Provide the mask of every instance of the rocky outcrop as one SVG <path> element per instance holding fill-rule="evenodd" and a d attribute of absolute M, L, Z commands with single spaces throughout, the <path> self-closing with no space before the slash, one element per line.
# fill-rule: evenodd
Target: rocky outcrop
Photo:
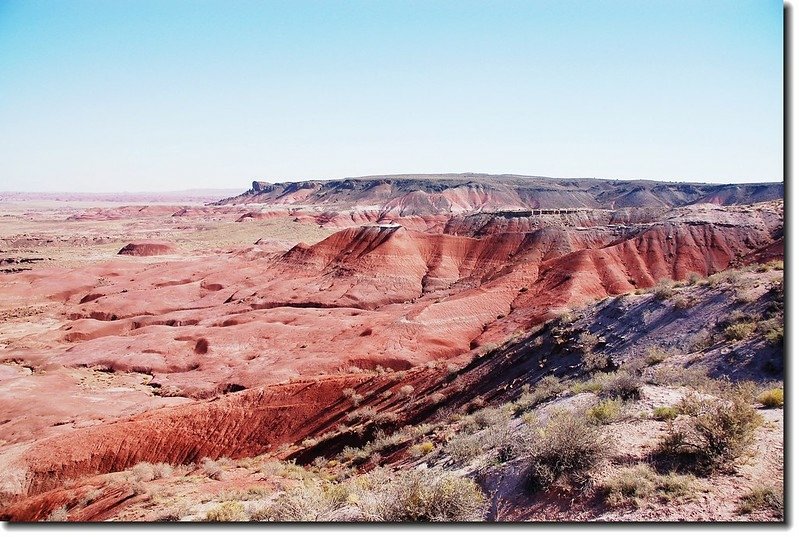
<path fill-rule="evenodd" d="M 175 249 L 173 245 L 166 243 L 140 242 L 126 244 L 118 253 L 118 255 L 143 256 L 148 256 L 167 255 L 175 252 Z"/>

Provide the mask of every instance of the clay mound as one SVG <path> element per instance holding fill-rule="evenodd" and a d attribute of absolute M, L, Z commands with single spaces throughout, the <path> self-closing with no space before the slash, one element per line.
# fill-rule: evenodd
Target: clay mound
<path fill-rule="evenodd" d="M 125 245 L 118 253 L 118 255 L 143 256 L 148 256 L 167 255 L 175 252 L 175 248 L 172 244 L 164 243 L 155 243 L 135 242 Z"/>

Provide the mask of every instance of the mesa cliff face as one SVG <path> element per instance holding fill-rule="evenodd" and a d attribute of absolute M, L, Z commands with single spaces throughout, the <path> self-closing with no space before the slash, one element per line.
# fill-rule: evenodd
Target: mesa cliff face
<path fill-rule="evenodd" d="M 468 174 L 377 176 L 336 180 L 277 183 L 254 181 L 251 189 L 243 194 L 220 201 L 220 205 L 250 203 L 277 205 L 298 205 L 343 208 L 370 207 L 380 210 L 383 215 L 400 216 L 478 212 L 519 209 L 590 208 L 614 209 L 628 207 L 668 208 L 697 203 L 713 203 L 722 205 L 743 204 L 780 199 L 785 195 L 782 183 L 728 185 L 592 179 L 563 179 L 529 176 Z"/>

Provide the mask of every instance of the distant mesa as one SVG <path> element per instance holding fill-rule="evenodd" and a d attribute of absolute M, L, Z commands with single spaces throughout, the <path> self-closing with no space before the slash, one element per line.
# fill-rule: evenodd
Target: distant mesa
<path fill-rule="evenodd" d="M 122 248 L 117 255 L 143 256 L 150 256 L 165 255 L 175 253 L 175 249 L 174 245 L 167 243 L 139 242 L 131 242 Z"/>
<path fill-rule="evenodd" d="M 461 174 L 428 174 L 383 176 L 276 183 L 254 181 L 250 190 L 239 195 L 219 201 L 216 205 L 257 203 L 271 205 L 323 207 L 332 210 L 348 210 L 367 207 L 392 216 L 427 215 L 526 210 L 579 209 L 657 208 L 664 209 L 702 203 L 721 205 L 735 205 L 782 199 L 784 192 L 783 183 L 716 184 L 633 180 L 619 180 L 584 178 L 554 178 L 530 176 L 465 173 Z M 243 217 L 255 218 L 251 213 Z"/>

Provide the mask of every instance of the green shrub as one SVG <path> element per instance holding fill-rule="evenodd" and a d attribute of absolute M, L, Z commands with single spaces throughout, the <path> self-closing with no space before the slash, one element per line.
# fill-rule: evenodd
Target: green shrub
<path fill-rule="evenodd" d="M 575 382 L 571 385 L 570 390 L 573 394 L 586 393 L 593 393 L 597 394 L 601 392 L 603 385 L 602 378 L 597 375 L 585 381 L 579 382 Z"/>
<path fill-rule="evenodd" d="M 205 521 L 220 522 L 243 521 L 247 520 L 244 507 L 242 503 L 237 501 L 226 501 L 206 512 Z"/>
<path fill-rule="evenodd" d="M 783 388 L 774 388 L 761 392 L 757 397 L 757 402 L 764 406 L 766 408 L 774 408 L 783 407 L 784 403 L 784 392 Z"/>
<path fill-rule="evenodd" d="M 753 322 L 739 322 L 728 325 L 724 331 L 724 337 L 729 341 L 736 341 L 745 339 L 755 332 L 757 325 Z"/>
<path fill-rule="evenodd" d="M 784 338 L 784 318 L 780 315 L 758 322 L 757 331 L 763 334 L 768 343 L 774 346 L 779 346 L 783 344 Z"/>
<path fill-rule="evenodd" d="M 673 407 L 657 407 L 653 409 L 653 417 L 658 420 L 663 421 L 669 421 L 675 419 L 679 413 L 677 409 Z"/>
<path fill-rule="evenodd" d="M 410 455 L 415 458 L 420 458 L 432 452 L 435 447 L 433 443 L 429 441 L 427 441 L 414 445 L 409 448 Z"/>
<path fill-rule="evenodd" d="M 661 443 L 660 448 L 661 453 L 672 457 L 692 470 L 701 473 L 731 470 L 737 460 L 748 452 L 754 442 L 756 429 L 761 425 L 762 419 L 748 401 L 752 401 L 742 393 L 732 393 L 728 399 L 721 398 L 705 399 L 691 398 L 682 405 L 688 415 L 670 422 L 670 430 Z"/>
<path fill-rule="evenodd" d="M 622 408 L 622 401 L 619 399 L 605 399 L 589 409 L 587 413 L 589 418 L 594 422 L 600 424 L 607 424 L 617 420 L 620 417 Z"/>
<path fill-rule="evenodd" d="M 544 489 L 561 477 L 566 477 L 579 483 L 584 481 L 590 471 L 608 456 L 608 439 L 584 416 L 572 413 L 561 412 L 554 414 L 543 428 L 539 428 L 530 435 L 530 442 L 528 446 L 528 476 L 533 490 Z"/>

